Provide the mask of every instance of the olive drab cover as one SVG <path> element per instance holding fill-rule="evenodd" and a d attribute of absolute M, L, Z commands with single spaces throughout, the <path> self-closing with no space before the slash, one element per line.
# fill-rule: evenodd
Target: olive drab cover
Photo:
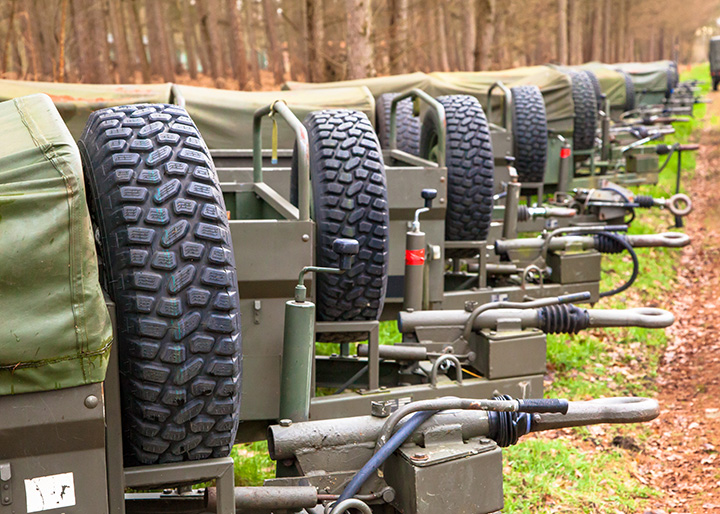
<path fill-rule="evenodd" d="M 109 84 L 85 84 L 0 80 L 0 102 L 23 96 L 39 93 L 47 94 L 52 100 L 75 140 L 79 139 L 91 112 L 107 107 L 139 103 L 169 103 L 170 98 L 171 84 L 146 84 L 142 85 L 134 84 L 127 85 Z"/>
<path fill-rule="evenodd" d="M 429 74 L 433 80 L 429 92 L 434 96 L 454 94 L 469 94 L 478 98 L 487 111 L 487 92 L 494 83 L 501 82 L 509 88 L 524 85 L 536 85 L 541 90 L 545 103 L 548 127 L 555 130 L 565 132 L 572 130 L 572 122 L 574 115 L 574 104 L 572 98 L 572 85 L 570 79 L 565 73 L 546 66 L 532 66 L 505 70 L 488 72 L 435 72 Z M 498 106 L 503 93 L 496 87 L 493 91 L 493 99 L 497 98 Z M 492 122 L 496 122 L 497 116 L 493 116 Z"/>
<path fill-rule="evenodd" d="M 375 100 L 369 90 L 361 86 L 323 89 L 307 89 L 284 91 L 247 92 L 189 86 L 175 85 L 173 90 L 185 101 L 184 105 L 210 149 L 251 149 L 253 142 L 253 115 L 256 110 L 278 101 L 284 101 L 296 116 L 302 121 L 309 112 L 325 109 L 351 109 L 363 112 L 374 123 Z M 277 121 L 279 148 L 292 149 L 295 139 L 295 135 L 287 123 L 282 118 Z M 272 122 L 265 118 L 262 123 L 263 139 L 263 148 L 270 149 L 272 142 Z"/>
<path fill-rule="evenodd" d="M 650 93 L 661 93 L 664 95 L 668 92 L 669 84 L 668 75 L 669 71 L 674 65 L 673 61 L 664 60 L 662 61 L 646 62 L 620 63 L 612 65 L 616 68 L 628 73 L 631 77 L 635 87 L 636 97 L 641 104 L 642 102 L 642 95 Z"/>
<path fill-rule="evenodd" d="M 112 326 L 99 281 L 98 264 L 86 197 L 79 150 L 49 96 L 36 94 L 0 103 L 0 128 L 3 137 L 0 149 L 0 314 L 0 396 L 72 387 L 104 380 L 112 339 Z"/>
<path fill-rule="evenodd" d="M 626 88 L 624 76 L 610 65 L 598 62 L 591 62 L 582 65 L 571 67 L 574 69 L 591 71 L 595 74 L 599 82 L 601 91 L 609 101 L 612 108 L 624 109 L 626 102 Z"/>
<path fill-rule="evenodd" d="M 314 89 L 325 89 L 343 87 L 359 87 L 364 86 L 368 88 L 375 99 L 384 93 L 402 93 L 415 88 L 426 90 L 430 82 L 430 77 L 426 74 L 422 72 L 416 72 L 414 73 L 341 81 L 320 83 L 310 83 L 290 81 L 286 82 L 281 88 L 285 90 Z"/>

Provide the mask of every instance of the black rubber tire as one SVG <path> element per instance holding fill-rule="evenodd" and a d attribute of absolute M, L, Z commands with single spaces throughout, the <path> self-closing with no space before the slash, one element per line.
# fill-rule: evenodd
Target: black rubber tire
<path fill-rule="evenodd" d="M 436 100 L 444 106 L 446 117 L 446 164 L 448 171 L 448 199 L 446 211 L 445 239 L 451 241 L 467 241 L 486 240 L 492 218 L 494 186 L 494 162 L 489 125 L 480 103 L 476 98 L 468 95 L 439 96 Z M 437 139 L 437 122 L 434 116 L 425 116 L 421 129 L 421 158 L 430 158 L 434 141 Z M 446 257 L 470 257 L 476 252 L 464 250 L 446 250 Z"/>
<path fill-rule="evenodd" d="M 594 92 L 597 103 L 597 109 L 602 111 L 603 107 L 603 100 L 601 86 L 596 74 L 590 70 L 581 70 L 581 73 L 583 73 L 587 76 L 591 83 L 593 87 Z"/>
<path fill-rule="evenodd" d="M 520 182 L 543 182 L 546 168 L 548 143 L 547 120 L 544 100 L 539 88 L 533 85 L 511 87 L 512 101 L 512 120 L 514 164 Z"/>
<path fill-rule="evenodd" d="M 93 220 L 99 233 L 99 251 L 117 313 L 117 342 L 123 402 L 123 428 L 126 465 L 149 464 L 227 456 L 233 444 L 239 421 L 241 381 L 241 340 L 234 256 L 224 201 L 208 149 L 186 111 L 174 105 L 146 104 L 102 109 L 91 114 L 80 140 Z"/>
<path fill-rule="evenodd" d="M 310 151 L 310 162 L 314 217 L 316 224 L 316 264 L 320 266 L 339 267 L 339 257 L 332 249 L 333 240 L 340 238 L 355 238 L 359 244 L 359 253 L 353 259 L 352 269 L 340 275 L 321 273 L 316 276 L 316 311 L 318 321 L 357 321 L 378 319 L 382 311 L 387 289 L 389 253 L 389 211 L 384 163 L 378 139 L 368 118 L 364 113 L 351 110 L 324 110 L 308 114 L 303 122 L 308 132 Z M 331 340 L 335 342 L 364 339 L 363 334 L 345 334 L 340 338 L 333 333 Z M 297 162 L 294 158 L 293 175 L 297 177 Z M 318 334 L 318 340 L 324 340 L 324 334 Z M 296 177 L 293 185 L 297 189 Z"/>
<path fill-rule="evenodd" d="M 578 151 L 589 150 L 594 148 L 597 124 L 597 103 L 592 83 L 585 73 L 577 72 L 571 72 L 572 95 L 574 104 L 574 120 L 573 143 L 573 150 Z"/>
<path fill-rule="evenodd" d="M 666 98 L 671 98 L 672 94 L 679 84 L 679 75 L 677 65 L 674 61 L 670 61 L 672 62 L 668 65 L 667 74 L 667 85 Z"/>
<path fill-rule="evenodd" d="M 420 118 L 413 115 L 413 103 L 410 98 L 406 98 L 398 103 L 397 110 L 397 148 L 403 151 L 417 156 L 420 152 Z M 377 135 L 381 146 L 384 150 L 390 147 L 390 126 L 391 104 L 392 100 L 397 96 L 397 93 L 384 93 L 379 96 L 376 101 L 376 119 Z"/>
<path fill-rule="evenodd" d="M 626 100 L 624 110 L 626 112 L 634 110 L 636 106 L 635 87 L 630 74 L 621 70 L 616 70 L 623 75 L 625 84 Z"/>

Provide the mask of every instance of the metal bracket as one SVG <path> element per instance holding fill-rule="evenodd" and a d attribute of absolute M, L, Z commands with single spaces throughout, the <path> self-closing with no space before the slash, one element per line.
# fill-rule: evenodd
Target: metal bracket
<path fill-rule="evenodd" d="M 234 474 L 233 461 L 231 457 L 225 457 L 194 462 L 185 462 L 127 468 L 124 470 L 125 486 L 136 489 L 157 488 L 168 484 L 191 483 L 199 483 L 212 480 L 216 480 L 217 496 L 217 514 L 235 514 L 234 483 Z"/>
<path fill-rule="evenodd" d="M 6 506 L 13 504 L 13 499 L 12 474 L 10 462 L 4 462 L 0 464 L 0 505 Z"/>
<path fill-rule="evenodd" d="M 379 371 L 380 367 L 379 350 L 379 321 L 348 321 L 346 322 L 316 322 L 315 327 L 316 333 L 334 333 L 363 332 L 368 334 L 368 390 L 373 391 L 379 389 Z"/>

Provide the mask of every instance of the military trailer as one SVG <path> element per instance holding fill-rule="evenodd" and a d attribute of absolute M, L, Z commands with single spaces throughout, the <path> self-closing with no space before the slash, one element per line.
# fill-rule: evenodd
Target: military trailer
<path fill-rule="evenodd" d="M 713 90 L 716 91 L 720 82 L 720 36 L 711 37 L 709 44 L 709 54 L 710 72 Z"/>
<path fill-rule="evenodd" d="M 280 399 L 266 382 L 253 384 L 247 372 L 257 365 L 242 355 L 246 337 L 241 328 L 239 274 L 262 263 L 244 261 L 238 233 L 252 223 L 228 216 L 216 171 L 200 132 L 185 110 L 173 104 L 126 105 L 96 111 L 90 117 L 77 146 L 49 97 L 37 94 L 0 104 L 5 143 L 0 151 L 2 166 L 3 263 L 0 275 L 3 284 L 0 350 L 0 411 L 14 414 L 0 418 L 0 513 L 60 510 L 66 514 L 143 512 L 206 513 L 302 511 L 422 513 L 451 509 L 462 512 L 494 512 L 502 507 L 502 447 L 513 445 L 527 433 L 572 426 L 650 421 L 660 413 L 656 400 L 624 398 L 579 402 L 531 397 L 529 382 L 512 398 L 500 390 L 463 398 L 437 398 L 451 391 L 438 358 L 426 398 L 395 389 L 400 396 L 366 395 L 353 418 L 348 402 L 339 401 L 324 415 L 311 418 L 315 304 L 309 301 L 304 276 L 315 273 L 315 300 L 321 302 L 320 276 L 345 278 L 363 261 L 367 239 L 329 238 L 311 227 L 309 192 L 313 162 L 312 145 L 328 139 L 304 128 L 281 103 L 258 110 L 255 124 L 271 113 L 288 121 L 298 133 L 297 171 L 298 207 L 286 206 L 258 181 L 237 192 L 244 198 L 236 216 L 244 209 L 274 223 L 306 224 L 307 242 L 319 234 L 324 250 L 305 264 L 305 252 L 285 265 L 299 267 L 294 296 L 285 303 L 285 358 L 278 369 L 264 368 L 266 374 L 282 373 Z M 511 338 L 532 330 L 572 332 L 595 326 L 668 326 L 673 315 L 658 309 L 611 311 L 584 310 L 568 305 L 577 295 L 525 304 L 499 304 L 431 319 L 410 311 L 401 320 L 404 334 L 439 327 L 434 340 L 461 343 L 455 333 L 471 345 L 481 332 L 494 328 Z M 269 403 L 278 401 L 291 418 L 274 417 L 268 435 L 270 456 L 277 461 L 277 477 L 260 488 L 234 488 L 230 450 L 245 423 L 242 414 L 246 388 Z M 309 116 L 323 130 L 340 130 L 348 122 L 361 132 L 369 123 L 363 115 L 325 112 Z M 266 254 L 294 252 L 291 236 L 286 247 Z M 255 324 L 257 319 L 246 315 L 241 324 Z M 360 139 L 377 143 L 370 131 Z"/>

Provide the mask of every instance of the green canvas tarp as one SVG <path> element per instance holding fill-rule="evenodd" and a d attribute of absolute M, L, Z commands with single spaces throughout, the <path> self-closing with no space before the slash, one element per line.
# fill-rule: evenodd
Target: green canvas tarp
<path fill-rule="evenodd" d="M 625 109 L 626 104 L 626 89 L 624 76 L 610 65 L 598 62 L 592 62 L 574 67 L 576 69 L 592 71 L 596 76 L 600 85 L 601 91 L 606 96 L 610 103 L 611 108 Z"/>
<path fill-rule="evenodd" d="M 502 81 L 509 87 L 517 85 L 537 85 L 541 90 L 545 99 L 548 116 L 551 127 L 557 130 L 566 131 L 572 130 L 572 123 L 574 108 L 571 93 L 571 82 L 565 74 L 545 66 L 535 66 L 495 72 L 437 72 L 426 74 L 420 72 L 409 74 L 316 84 L 311 83 L 287 82 L 282 88 L 292 90 L 357 86 L 366 86 L 375 98 L 385 93 L 404 92 L 417 87 L 435 96 L 454 94 L 467 94 L 477 97 L 486 108 L 488 88 L 496 81 Z M 502 93 L 497 89 L 497 105 L 500 105 Z"/>
<path fill-rule="evenodd" d="M 360 79 L 343 81 L 319 83 L 311 83 L 288 81 L 283 86 L 283 90 L 318 89 L 326 89 L 342 87 L 367 87 L 375 98 L 385 93 L 400 93 L 408 91 L 414 88 L 426 90 L 430 83 L 430 78 L 427 74 L 420 72 L 415 73 Z"/>
<path fill-rule="evenodd" d="M 15 394 L 72 387 L 104 380 L 112 338 L 112 327 L 99 283 L 97 259 L 85 193 L 80 154 L 72 137 L 48 95 L 37 94 L 0 103 L 0 127 L 3 143 L 0 147 L 0 314 L 0 395 Z"/>
<path fill-rule="evenodd" d="M 641 98 L 641 95 L 646 94 L 660 93 L 664 96 L 667 93 L 670 86 L 669 75 L 672 73 L 673 61 L 665 60 L 642 63 L 635 62 L 631 63 L 620 63 L 612 66 L 627 73 L 631 76 L 635 89 L 637 98 Z"/>
<path fill-rule="evenodd" d="M 256 110 L 277 101 L 284 101 L 298 118 L 302 121 L 309 112 L 325 109 L 335 109 L 344 108 L 362 111 L 374 123 L 375 100 L 366 87 L 351 87 L 324 89 L 314 89 L 291 91 L 245 92 L 176 85 L 175 90 L 185 100 L 185 107 L 195 122 L 207 145 L 210 149 L 252 148 L 253 115 Z M 278 128 L 278 146 L 282 148 L 292 148 L 295 138 L 294 133 L 282 118 L 277 120 Z M 272 122 L 268 119 L 263 119 L 263 148 L 271 148 Z"/>
<path fill-rule="evenodd" d="M 572 122 L 574 115 L 574 104 L 572 98 L 572 85 L 569 77 L 565 73 L 547 66 L 532 66 L 491 72 L 437 72 L 429 74 L 432 79 L 432 83 L 428 91 L 431 95 L 469 94 L 478 98 L 487 110 L 487 92 L 493 83 L 500 81 L 508 87 L 524 85 L 534 85 L 538 86 L 544 97 L 549 128 L 564 132 L 572 130 Z M 499 99 L 502 93 L 497 87 L 493 92 Z M 493 122 L 498 118 L 493 115 Z"/>
<path fill-rule="evenodd" d="M 120 85 L 112 84 L 75 84 L 23 81 L 0 80 L 0 102 L 23 96 L 39 93 L 47 94 L 52 100 L 74 138 L 79 139 L 90 113 L 96 110 L 113 106 L 140 103 L 169 103 L 171 84 Z"/>

